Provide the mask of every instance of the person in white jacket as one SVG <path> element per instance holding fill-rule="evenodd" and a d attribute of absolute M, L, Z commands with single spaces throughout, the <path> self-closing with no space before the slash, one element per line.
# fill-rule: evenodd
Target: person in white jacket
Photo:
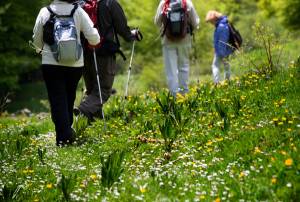
<path fill-rule="evenodd" d="M 163 30 L 162 36 L 162 40 L 164 63 L 168 85 L 170 92 L 174 97 L 178 93 L 184 94 L 188 92 L 189 66 L 189 55 L 191 47 L 191 39 L 192 31 L 199 28 L 200 19 L 195 9 L 191 0 L 161 0 L 157 10 L 155 18 L 154 23 Z M 187 29 L 187 34 L 182 38 L 178 40 L 173 40 L 169 38 L 165 33 L 167 24 L 163 21 L 168 8 L 169 3 L 176 3 L 178 2 L 184 4 L 186 9 L 187 15 L 187 21 L 188 25 Z"/>
<path fill-rule="evenodd" d="M 46 7 L 43 7 L 39 12 L 33 31 L 33 43 L 42 55 L 42 63 L 41 67 L 48 94 L 51 111 L 51 118 L 55 125 L 56 135 L 56 143 L 58 146 L 72 144 L 75 138 L 73 128 L 72 130 L 73 116 L 73 110 L 77 86 L 82 74 L 84 64 L 83 57 L 83 52 L 77 61 L 73 62 L 58 62 L 55 58 L 50 48 L 43 40 L 43 30 L 45 23 L 50 19 L 50 13 Z M 77 36 L 80 36 L 81 31 L 91 45 L 96 45 L 100 43 L 100 37 L 92 22 L 86 12 L 82 8 L 78 7 L 75 11 L 73 17 L 77 32 Z M 74 8 L 73 1 L 71 0 L 54 0 L 50 5 L 51 10 L 58 15 L 69 15 Z M 78 42 L 80 45 L 80 37 L 78 37 Z"/>

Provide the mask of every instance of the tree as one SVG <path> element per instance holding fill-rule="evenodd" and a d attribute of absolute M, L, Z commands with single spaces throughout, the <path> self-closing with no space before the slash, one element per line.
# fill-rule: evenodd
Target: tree
<path fill-rule="evenodd" d="M 19 0 L 8 0 L 4 1 L 0 1 L 0 53 L 1 51 L 0 60 L 0 96 L 2 97 L 7 94 L 7 92 L 11 91 L 17 88 L 19 79 L 21 74 L 31 71 L 39 67 L 39 58 L 36 57 L 33 50 L 29 48 L 28 42 L 31 38 L 32 34 L 32 30 L 34 25 L 35 19 L 41 6 L 41 1 L 37 0 L 31 0 L 29 7 L 27 1 Z"/>
<path fill-rule="evenodd" d="M 291 29 L 298 30 L 300 29 L 300 20 L 299 22 L 300 16 L 300 1 L 298 0 L 260 0 L 259 2 L 259 6 L 263 11 L 265 15 L 269 17 L 274 16 L 279 18 L 282 24 Z"/>

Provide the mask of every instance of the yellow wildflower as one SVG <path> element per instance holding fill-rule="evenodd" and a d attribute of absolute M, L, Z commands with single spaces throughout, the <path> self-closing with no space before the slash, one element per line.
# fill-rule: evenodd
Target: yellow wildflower
<path fill-rule="evenodd" d="M 208 146 L 212 145 L 213 142 L 209 140 L 206 144 Z"/>
<path fill-rule="evenodd" d="M 282 150 L 281 153 L 282 155 L 286 155 L 287 153 L 286 152 Z"/>
<path fill-rule="evenodd" d="M 276 184 L 277 182 L 277 178 L 276 177 L 272 177 L 271 182 L 272 184 Z"/>
<path fill-rule="evenodd" d="M 89 176 L 91 177 L 90 178 L 94 181 L 97 179 L 97 175 L 93 174 Z"/>
<path fill-rule="evenodd" d="M 258 148 L 260 147 L 255 147 L 255 151 L 254 152 L 255 154 L 263 152 Z"/>
<path fill-rule="evenodd" d="M 219 197 L 215 199 L 215 202 L 221 202 L 221 199 Z"/>
<path fill-rule="evenodd" d="M 240 96 L 241 100 L 245 100 L 246 98 L 246 96 L 241 96 L 241 98 Z"/>
<path fill-rule="evenodd" d="M 285 165 L 287 166 L 291 166 L 293 164 L 293 160 L 290 158 L 289 158 L 285 160 Z"/>
<path fill-rule="evenodd" d="M 280 101 L 280 105 L 281 104 L 285 103 L 286 99 L 282 98 Z"/>
<path fill-rule="evenodd" d="M 53 188 L 53 184 L 51 183 L 49 183 L 45 186 L 49 189 L 52 189 Z"/>
<path fill-rule="evenodd" d="M 240 179 L 241 178 L 245 176 L 245 173 L 242 171 L 239 175 Z"/>
<path fill-rule="evenodd" d="M 181 103 L 185 101 L 185 95 L 184 97 L 181 93 L 177 93 L 176 95 L 176 99 L 177 103 Z"/>
<path fill-rule="evenodd" d="M 146 184 L 142 186 L 141 185 L 139 189 L 141 193 L 145 193 L 146 191 L 147 184 Z"/>

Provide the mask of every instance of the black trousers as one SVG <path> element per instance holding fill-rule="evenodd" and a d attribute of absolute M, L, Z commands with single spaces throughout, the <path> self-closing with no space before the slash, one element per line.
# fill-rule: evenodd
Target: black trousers
<path fill-rule="evenodd" d="M 83 77 L 85 82 L 86 88 L 86 95 L 84 99 L 80 104 L 78 108 L 79 108 L 82 113 L 89 117 L 92 117 L 101 111 L 102 106 L 100 101 L 99 92 L 95 67 L 93 53 L 92 51 L 84 51 L 84 64 L 85 64 L 83 72 Z M 102 99 L 105 104 L 111 96 L 112 88 L 114 82 L 114 78 L 116 73 L 116 55 L 107 56 L 103 56 L 97 55 L 96 59 L 97 61 L 100 80 Z"/>
<path fill-rule="evenodd" d="M 55 124 L 56 136 L 56 144 L 66 143 L 73 138 L 73 131 L 71 127 L 73 123 L 73 109 L 76 96 L 76 91 L 78 83 L 82 75 L 82 67 L 69 67 L 50 65 L 42 65 L 42 70 L 43 76 L 45 81 L 48 94 L 48 98 L 50 103 L 52 120 Z"/>

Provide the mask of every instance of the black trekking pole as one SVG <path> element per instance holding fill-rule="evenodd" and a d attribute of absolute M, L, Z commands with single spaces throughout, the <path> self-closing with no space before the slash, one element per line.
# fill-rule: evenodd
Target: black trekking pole
<path fill-rule="evenodd" d="M 99 74 L 98 66 L 96 58 L 96 52 L 94 47 L 93 52 L 94 62 L 95 66 L 97 81 L 99 93 L 100 102 L 101 106 L 101 111 L 104 122 L 104 129 L 106 129 L 106 123 L 103 107 L 103 102 L 101 88 Z"/>
<path fill-rule="evenodd" d="M 128 92 L 129 82 L 132 66 L 132 64 L 135 48 L 135 42 L 136 42 L 134 39 L 133 43 L 132 48 L 130 61 L 128 69 L 127 84 L 126 82 L 125 93 L 125 98 L 126 100 L 128 96 Z"/>

